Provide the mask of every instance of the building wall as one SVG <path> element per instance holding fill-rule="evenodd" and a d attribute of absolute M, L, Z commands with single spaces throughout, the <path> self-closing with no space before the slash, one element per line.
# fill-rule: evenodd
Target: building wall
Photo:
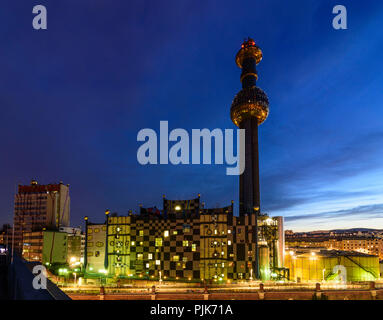
<path fill-rule="evenodd" d="M 330 257 L 307 254 L 298 255 L 286 254 L 285 265 L 290 271 L 290 280 L 295 281 L 313 281 L 334 280 L 338 279 L 335 270 L 335 266 L 344 266 L 346 269 L 347 281 L 372 281 L 379 278 L 379 261 L 378 257 L 372 256 L 348 256 Z"/>
<path fill-rule="evenodd" d="M 108 244 L 107 242 L 108 250 L 108 274 L 114 274 L 117 276 L 127 276 L 135 272 L 131 269 L 131 252 L 130 248 L 135 247 L 135 243 L 132 244 L 130 235 L 131 235 L 130 227 L 131 223 L 131 217 L 128 216 L 124 217 L 110 217 L 108 220 Z"/>
<path fill-rule="evenodd" d="M 81 263 L 82 253 L 82 235 L 70 234 L 68 234 L 67 237 L 68 246 L 67 257 L 67 262 L 68 264 Z"/>
<path fill-rule="evenodd" d="M 24 232 L 23 237 L 24 241 L 23 245 L 22 256 L 26 261 L 35 261 L 42 262 L 43 239 L 43 233 L 42 231 L 39 231 L 35 232 Z"/>
<path fill-rule="evenodd" d="M 286 244 L 287 247 L 297 247 L 310 248 L 321 247 L 331 249 L 343 250 L 348 251 L 357 251 L 363 253 L 379 256 L 380 259 L 383 259 L 383 238 L 363 237 L 355 237 L 353 238 L 335 238 L 313 239 L 299 239 L 293 238 L 287 239 Z"/>
<path fill-rule="evenodd" d="M 232 262 L 234 259 L 234 255 L 232 234 L 233 228 L 228 227 L 229 220 L 233 221 L 233 217 L 231 213 L 229 214 L 223 210 L 211 212 L 213 214 L 206 213 L 201 215 L 199 220 L 200 224 L 199 228 L 200 238 L 200 244 L 199 248 L 200 256 L 200 276 L 202 280 L 223 280 L 232 279 L 234 274 L 234 265 Z M 230 235 L 228 232 L 230 229 Z"/>
<path fill-rule="evenodd" d="M 47 263 L 53 264 L 54 263 L 65 263 L 67 258 L 67 234 L 62 232 L 50 231 L 36 231 L 34 232 L 25 232 L 23 235 L 24 241 L 22 253 L 23 258 L 28 261 L 37 261 L 44 264 Z"/>
<path fill-rule="evenodd" d="M 132 275 L 138 277 L 146 276 L 160 278 L 160 272 L 163 279 L 170 278 L 193 278 L 193 271 L 198 269 L 199 256 L 196 256 L 197 246 L 199 246 L 199 223 L 194 219 L 152 219 L 141 217 L 108 217 L 108 270 L 110 274 L 125 276 Z M 194 276 L 199 278 L 199 272 L 195 272 Z M 193 258 L 196 261 L 193 268 Z"/>
<path fill-rule="evenodd" d="M 68 244 L 67 233 L 62 232 L 48 231 L 43 231 L 43 240 L 42 263 L 44 264 L 48 263 L 51 264 L 56 263 L 65 264 L 67 261 L 67 254 Z"/>
<path fill-rule="evenodd" d="M 232 213 L 232 206 L 214 209 L 201 209 L 195 214 L 195 208 L 187 212 L 180 209 L 175 205 L 181 212 L 176 213 L 167 212 L 167 216 L 152 215 L 107 216 L 107 225 L 96 225 L 88 223 L 87 256 L 87 271 L 91 273 L 103 269 L 107 266 L 108 276 L 137 277 L 147 277 L 151 278 L 218 281 L 231 280 L 250 279 L 255 277 L 255 245 L 253 231 L 255 216 L 234 217 Z M 278 224 L 280 220 L 268 218 L 271 222 L 275 241 L 275 256 L 277 262 L 279 257 L 278 232 Z M 271 265 L 266 265 L 265 269 L 268 277 L 270 276 Z M 269 243 L 262 233 L 258 237 L 268 245 Z M 99 229 L 105 226 L 107 233 Z M 100 252 L 95 258 L 95 251 Z M 95 233 L 95 227 L 100 231 Z M 274 260 L 269 258 L 270 264 Z"/>
<path fill-rule="evenodd" d="M 90 224 L 87 228 L 87 264 L 86 269 L 88 273 L 97 273 L 101 270 L 105 270 L 105 261 L 106 239 L 106 224 Z"/>
<path fill-rule="evenodd" d="M 23 244 L 23 233 L 42 230 L 44 228 L 57 228 L 61 226 L 68 226 L 70 217 L 70 207 L 69 186 L 61 184 L 39 185 L 36 181 L 32 181 L 31 185 L 27 186 L 19 185 L 18 192 L 15 196 L 14 203 L 14 215 L 15 237 L 14 243 L 16 251 L 21 251 Z"/>

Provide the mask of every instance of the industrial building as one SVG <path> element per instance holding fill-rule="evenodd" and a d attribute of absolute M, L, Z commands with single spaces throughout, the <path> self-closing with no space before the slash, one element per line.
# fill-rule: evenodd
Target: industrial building
<path fill-rule="evenodd" d="M 380 277 L 380 273 L 379 258 L 376 256 L 362 253 L 337 250 L 306 249 L 298 248 L 290 250 L 285 257 L 285 267 L 289 269 L 289 277 L 291 281 L 302 282 L 339 281 L 344 282 L 361 281 L 374 281 Z"/>
<path fill-rule="evenodd" d="M 238 217 L 233 215 L 233 204 L 222 208 L 206 209 L 201 205 L 199 197 L 189 200 L 169 200 L 163 197 L 163 210 L 155 208 L 140 208 L 140 213 L 126 216 L 120 216 L 106 212 L 105 222 L 101 224 L 95 224 L 86 219 L 86 241 L 84 261 L 88 278 L 102 273 L 113 276 L 157 279 L 222 281 L 229 280 L 248 280 L 255 279 L 255 272 L 253 266 L 256 245 L 253 241 L 252 227 L 255 223 L 255 215 L 243 215 Z M 263 215 L 258 217 L 259 233 L 258 238 L 260 273 L 262 279 L 270 279 L 273 274 L 275 278 L 284 276 L 283 261 L 283 221 L 281 217 L 272 218 Z"/>
<path fill-rule="evenodd" d="M 284 242 L 283 221 L 281 217 L 271 218 L 261 213 L 259 175 L 258 127 L 265 121 L 269 113 L 269 104 L 267 96 L 256 84 L 258 77 L 256 66 L 262 59 L 262 52 L 253 39 L 248 38 L 242 44 L 235 58 L 236 65 L 242 70 L 240 78 L 242 88 L 233 99 L 230 110 L 231 119 L 236 126 L 245 130 L 245 149 L 242 161 L 245 165 L 244 171 L 239 177 L 239 216 L 233 216 L 233 204 L 221 208 L 207 209 L 200 205 L 200 197 L 189 200 L 169 200 L 164 197 L 162 211 L 156 208 L 141 208 L 140 213 L 123 217 L 107 213 L 105 223 L 93 224 L 86 218 L 86 236 L 85 263 L 87 275 L 102 273 L 115 276 L 145 277 L 159 279 L 177 279 L 213 281 L 265 279 L 273 278 L 278 279 L 286 277 L 286 271 L 283 267 Z"/>

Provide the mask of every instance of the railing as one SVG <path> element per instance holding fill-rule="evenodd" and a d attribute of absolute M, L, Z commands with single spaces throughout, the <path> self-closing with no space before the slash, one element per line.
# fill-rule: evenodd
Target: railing
<path fill-rule="evenodd" d="M 8 265 L 8 295 L 9 299 L 14 300 L 71 300 L 67 295 L 48 279 L 47 280 L 47 289 L 35 289 L 33 286 L 33 280 L 35 276 L 32 272 L 32 267 L 38 264 L 36 263 L 29 263 L 22 260 L 19 256 L 15 254 L 13 258 L 13 263 Z"/>

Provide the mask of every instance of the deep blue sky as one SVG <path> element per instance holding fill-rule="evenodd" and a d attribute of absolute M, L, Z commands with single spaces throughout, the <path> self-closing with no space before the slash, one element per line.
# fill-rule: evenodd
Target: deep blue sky
<path fill-rule="evenodd" d="M 262 209 L 272 215 L 285 215 L 287 229 L 302 230 L 359 227 L 383 228 L 383 61 L 383 3 L 379 1 L 284 1 L 179 1 L 74 0 L 58 1 L 24 1 L 2 0 L 0 14 L 0 151 L 0 222 L 11 222 L 15 187 L 19 183 L 27 185 L 32 177 L 43 183 L 63 181 L 70 184 L 72 225 L 79 225 L 86 214 L 96 221 L 102 221 L 105 208 L 124 214 L 142 202 L 144 206 L 161 205 L 163 192 L 169 198 L 191 198 L 200 193 L 207 206 L 225 205 L 238 198 L 238 177 L 225 176 L 225 166 L 168 165 L 142 166 L 137 163 L 136 152 L 140 144 L 136 140 L 137 132 L 143 128 L 159 129 L 159 120 L 168 120 L 170 128 L 186 128 L 190 133 L 192 128 L 234 128 L 229 115 L 231 101 L 240 88 L 240 70 L 235 66 L 234 57 L 245 37 L 252 36 L 263 50 L 264 58 L 258 67 L 259 77 L 258 85 L 268 94 L 270 101 L 270 116 L 260 128 L 260 153 Z M 32 7 L 37 4 L 46 5 L 48 10 L 48 31 L 35 31 L 32 27 Z M 332 7 L 341 3 L 348 8 L 348 30 L 335 31 L 332 27 Z"/>

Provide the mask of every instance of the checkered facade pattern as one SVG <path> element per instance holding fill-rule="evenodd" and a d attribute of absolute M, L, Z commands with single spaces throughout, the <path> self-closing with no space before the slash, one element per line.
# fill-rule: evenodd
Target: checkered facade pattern
<path fill-rule="evenodd" d="M 164 208 L 160 215 L 142 209 L 143 214 L 132 214 L 127 216 L 107 215 L 105 224 L 107 232 L 104 236 L 103 250 L 108 254 L 100 255 L 96 261 L 92 255 L 88 255 L 87 270 L 90 274 L 90 268 L 97 270 L 102 263 L 109 275 L 128 277 L 183 280 L 210 280 L 217 281 L 224 280 L 251 279 L 255 260 L 255 244 L 252 232 L 255 221 L 255 215 L 239 217 L 233 216 L 233 204 L 222 208 L 208 209 L 201 208 L 199 198 L 189 200 L 168 200 L 164 198 Z M 88 224 L 88 230 L 95 227 Z M 91 265 L 97 261 L 97 267 Z M 101 246 L 96 249 L 101 250 Z"/>

